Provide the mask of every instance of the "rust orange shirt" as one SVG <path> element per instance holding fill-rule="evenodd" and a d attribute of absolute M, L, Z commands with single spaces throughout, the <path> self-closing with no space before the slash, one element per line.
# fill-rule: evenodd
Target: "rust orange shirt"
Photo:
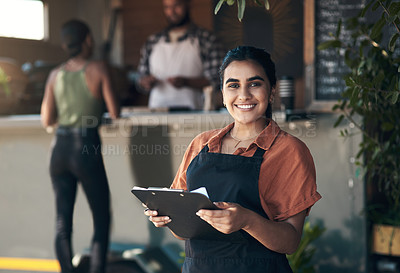
<path fill-rule="evenodd" d="M 253 143 L 246 148 L 238 148 L 233 154 L 250 157 L 256 152 L 257 146 L 265 150 L 262 163 L 260 169 L 259 182 L 259 193 L 262 207 L 270 219 L 278 221 L 284 220 L 306 209 L 308 215 L 310 207 L 322 197 L 317 191 L 315 166 L 309 150 L 303 142 L 297 138 L 280 129 L 278 125 L 271 119 L 269 124 L 260 134 Z M 192 140 L 186 151 L 171 188 L 187 190 L 186 181 L 186 173 L 188 166 L 206 144 L 209 146 L 209 152 L 216 153 L 220 153 L 222 144 L 223 137 L 232 129 L 234 124 L 233 123 L 222 129 L 217 129 L 201 133 Z"/>

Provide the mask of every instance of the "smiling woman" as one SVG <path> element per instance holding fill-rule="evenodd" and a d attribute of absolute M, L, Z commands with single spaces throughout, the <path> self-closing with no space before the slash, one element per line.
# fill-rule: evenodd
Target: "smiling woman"
<path fill-rule="evenodd" d="M 0 36 L 13 38 L 17 38 L 37 40 L 43 40 L 45 37 L 45 7 L 43 2 L 38 0 L 0 0 Z"/>
<path fill-rule="evenodd" d="M 304 143 L 280 129 L 276 122 L 271 119 L 271 104 L 274 96 L 276 80 L 275 67 L 268 52 L 262 49 L 248 46 L 240 46 L 228 52 L 220 68 L 220 77 L 224 103 L 235 122 L 223 128 L 204 132 L 195 137 L 186 151 L 171 188 L 191 191 L 202 187 L 206 188 L 210 198 L 219 209 L 215 210 L 201 209 L 195 214 L 222 233 L 223 237 L 204 240 L 192 238 L 185 242 L 185 259 L 182 272 L 186 273 L 215 272 L 270 272 L 293 273 L 284 254 L 292 254 L 298 247 L 302 233 L 304 220 L 311 208 L 321 197 L 316 190 L 316 179 L 314 163 L 310 152 Z M 146 210 L 145 214 L 156 227 L 162 227 L 174 220 L 167 215 L 160 215 L 154 210 Z"/>

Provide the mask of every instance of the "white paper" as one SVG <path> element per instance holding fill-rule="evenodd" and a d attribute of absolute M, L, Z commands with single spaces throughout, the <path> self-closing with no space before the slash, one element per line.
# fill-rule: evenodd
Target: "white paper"
<path fill-rule="evenodd" d="M 206 188 L 205 187 L 201 187 L 199 188 L 191 191 L 191 192 L 203 194 L 204 195 L 208 198 L 209 198 L 209 196 Z"/>

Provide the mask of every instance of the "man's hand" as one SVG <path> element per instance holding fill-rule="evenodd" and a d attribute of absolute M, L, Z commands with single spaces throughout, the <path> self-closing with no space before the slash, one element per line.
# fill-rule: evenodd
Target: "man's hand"
<path fill-rule="evenodd" d="M 182 77 L 171 77 L 166 80 L 172 85 L 177 88 L 181 88 L 187 85 L 187 81 L 186 78 Z"/>
<path fill-rule="evenodd" d="M 147 75 L 147 76 L 140 77 L 139 84 L 144 90 L 148 92 L 156 85 L 158 81 L 155 77 L 151 75 Z"/>

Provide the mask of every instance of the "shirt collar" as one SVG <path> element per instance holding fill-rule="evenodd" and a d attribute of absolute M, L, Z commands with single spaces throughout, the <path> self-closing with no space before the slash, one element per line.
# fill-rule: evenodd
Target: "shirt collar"
<path fill-rule="evenodd" d="M 264 150 L 268 150 L 272 145 L 274 141 L 281 131 L 279 125 L 274 121 L 271 118 L 267 127 L 265 128 L 248 148 L 249 150 L 254 145 L 256 145 Z M 209 148 L 210 152 L 219 152 L 221 147 L 221 142 L 223 138 L 233 127 L 235 123 L 232 123 L 227 126 L 223 128 L 215 135 L 209 139 L 207 143 Z"/>

